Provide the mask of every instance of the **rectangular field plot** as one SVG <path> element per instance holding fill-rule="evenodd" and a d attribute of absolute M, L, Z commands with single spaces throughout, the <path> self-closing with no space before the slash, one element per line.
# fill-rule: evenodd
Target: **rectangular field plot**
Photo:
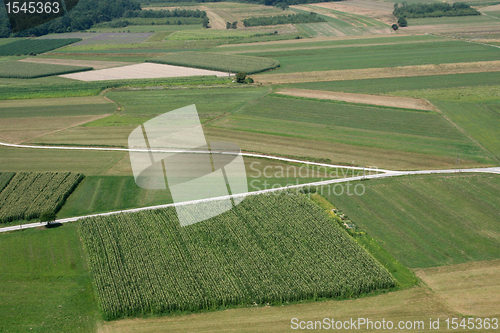
<path fill-rule="evenodd" d="M 21 332 L 28 331 L 44 333 L 63 332 L 96 332 L 99 315 L 91 280 L 86 266 L 83 247 L 80 241 L 76 224 L 68 224 L 63 227 L 46 230 L 28 229 L 21 232 L 4 233 L 0 242 L 0 297 L 0 312 L 4 314 L 0 325 L 3 332 Z"/>
<path fill-rule="evenodd" d="M 455 175 L 431 175 L 399 177 L 383 180 L 372 180 L 364 183 L 366 190 L 363 196 L 329 195 L 329 200 L 348 215 L 350 219 L 376 239 L 397 259 L 407 267 L 419 268 L 495 259 L 500 259 L 498 248 L 500 236 L 500 226 L 498 214 L 500 203 L 500 175 L 457 174 Z"/>
<path fill-rule="evenodd" d="M 319 297 L 348 297 L 395 286 L 395 282 L 389 273 L 318 207 L 302 195 L 282 194 L 249 197 L 236 207 L 216 217 L 184 228 L 180 227 L 174 208 L 147 212 L 85 219 L 81 222 L 80 232 L 88 254 L 90 268 L 104 318 L 109 319 L 135 315 L 215 308 L 226 305 L 263 304 L 270 302 L 284 302 Z"/>
<path fill-rule="evenodd" d="M 33 53 L 36 54 L 44 53 L 73 43 L 77 42 L 81 40 L 80 38 L 68 38 L 64 39 L 24 39 L 16 40 L 13 42 L 1 45 L 0 46 L 0 56 L 21 55 L 25 55 Z"/>
<path fill-rule="evenodd" d="M 278 67 L 280 62 L 275 61 L 277 60 L 258 57 L 235 55 L 229 55 L 217 53 L 201 52 L 178 52 L 155 58 L 148 60 L 149 62 L 172 65 L 206 69 L 234 73 L 240 72 L 241 71 L 250 74 L 261 72 Z"/>
<path fill-rule="evenodd" d="M 38 99 L 12 100 L 0 101 L 0 118 L 20 118 L 43 117 L 57 117 L 74 116 L 97 115 L 101 115 L 113 113 L 116 109 L 116 105 L 108 100 L 100 96 L 94 96 L 90 97 L 76 97 L 70 98 Z"/>
<path fill-rule="evenodd" d="M 14 61 L 2 62 L 0 69 L 0 78 L 15 78 L 28 79 L 35 78 L 58 75 L 92 70 L 92 67 L 62 65 L 34 63 Z"/>
<path fill-rule="evenodd" d="M 202 69 L 176 66 L 158 64 L 148 63 L 144 63 L 114 68 L 109 68 L 83 73 L 67 74 L 61 76 L 66 78 L 83 81 L 95 81 L 118 80 L 138 79 L 157 78 L 179 77 L 190 76 L 206 76 L 213 75 L 219 77 L 228 76 L 228 73 Z"/>
<path fill-rule="evenodd" d="M 284 73 L 352 69 L 405 66 L 450 63 L 487 61 L 500 59 L 500 49 L 485 45 L 481 45 L 459 41 L 448 41 L 438 40 L 434 42 L 427 42 L 424 47 L 421 43 L 411 43 L 387 45 L 378 45 L 343 48 L 281 51 L 255 53 L 251 55 L 276 59 L 280 63 L 280 67 L 269 73 Z"/>
<path fill-rule="evenodd" d="M 454 122 L 465 130 L 484 147 L 496 157 L 497 161 L 500 161 L 500 102 L 484 103 L 464 103 L 454 102 L 434 101 L 435 104 Z"/>
<path fill-rule="evenodd" d="M 125 44 L 138 43 L 142 42 L 152 35 L 154 33 L 100 33 L 74 44 L 74 46 L 84 45 L 107 44 Z"/>
<path fill-rule="evenodd" d="M 333 81 L 302 83 L 283 85 L 288 88 L 298 88 L 359 93 L 378 94 L 382 94 L 408 90 L 413 91 L 420 90 L 419 94 L 411 95 L 404 92 L 399 93 L 403 96 L 412 96 L 425 98 L 429 98 L 422 93 L 422 90 L 445 88 L 487 86 L 498 85 L 498 72 L 485 72 L 483 73 L 475 73 L 421 76 L 390 78 L 368 79 L 355 80 Z"/>
<path fill-rule="evenodd" d="M 14 176 L 0 193 L 0 222 L 7 222 L 20 219 L 31 219 L 39 217 L 43 211 L 51 210 L 57 212 L 64 203 L 65 200 L 83 178 L 83 175 L 72 173 L 30 173 L 20 172 Z"/>
<path fill-rule="evenodd" d="M 419 154 L 420 169 L 428 162 L 432 165 L 437 157 L 445 157 L 454 161 L 458 153 L 466 163 L 486 163 L 491 161 L 478 146 L 436 112 L 411 110 L 372 106 L 341 103 L 332 101 L 299 99 L 291 97 L 279 97 L 273 95 L 261 99 L 256 103 L 217 121 L 210 123 L 208 128 L 214 127 L 252 133 L 261 133 L 288 138 L 290 147 L 304 139 L 317 141 L 313 148 L 328 150 L 339 145 L 350 145 L 350 154 L 368 147 L 375 149 L 383 149 L 387 160 L 399 155 L 400 162 L 406 159 L 403 152 Z M 381 163 L 377 166 L 386 165 L 387 161 L 378 158 L 371 163 Z M 343 162 L 358 163 L 346 155 Z"/>

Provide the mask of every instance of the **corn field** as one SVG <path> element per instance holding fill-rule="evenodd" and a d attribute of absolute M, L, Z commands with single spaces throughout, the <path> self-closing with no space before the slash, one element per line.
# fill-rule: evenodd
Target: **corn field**
<path fill-rule="evenodd" d="M 88 255 L 88 261 L 103 316 L 107 320 L 126 316 L 217 308 L 228 305 L 277 303 L 324 297 L 328 298 L 347 297 L 395 286 L 395 282 L 389 272 L 384 268 L 318 207 L 303 195 L 281 194 L 250 196 L 232 210 L 213 218 L 184 228 L 180 227 L 174 208 L 84 219 L 80 224 L 80 233 Z"/>
<path fill-rule="evenodd" d="M 83 175 L 68 172 L 60 173 L 40 173 L 21 172 L 17 173 L 0 173 L 0 222 L 7 222 L 22 219 L 30 220 L 39 217 L 42 212 L 48 210 L 52 210 L 56 212 L 61 208 L 67 198 L 83 178 Z M 3 180 L 5 183 L 2 191 Z M 4 181 L 4 174 L 7 175 Z"/>

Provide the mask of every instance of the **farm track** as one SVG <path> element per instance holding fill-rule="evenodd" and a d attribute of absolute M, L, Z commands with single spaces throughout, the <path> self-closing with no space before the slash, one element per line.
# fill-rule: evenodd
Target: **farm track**
<path fill-rule="evenodd" d="M 242 156 L 265 158 L 289 162 L 302 163 L 304 164 L 362 171 L 378 172 L 373 174 L 315 182 L 297 185 L 288 186 L 287 189 L 300 188 L 306 186 L 321 186 L 352 181 L 392 177 L 398 176 L 432 174 L 467 173 L 473 173 L 477 172 L 486 173 L 500 174 L 500 167 L 463 169 L 459 170 L 455 169 L 435 170 L 401 171 L 396 171 L 384 169 L 378 169 L 326 164 L 265 155 L 242 153 Z M 272 188 L 269 189 L 232 195 L 183 202 L 130 209 L 111 212 L 68 218 L 56 220 L 55 223 L 63 223 L 74 222 L 84 218 L 100 216 L 108 216 L 123 213 L 128 213 L 159 209 L 169 207 L 216 201 L 231 198 L 248 196 L 274 192 L 283 190 L 283 188 Z M 0 143 L 1 146 L 20 148 L 43 149 L 76 150 L 120 151 L 143 151 L 141 150 L 133 150 L 122 148 L 79 147 L 36 146 L 34 145 L 20 145 Z M 3 228 L 0 228 L 0 233 L 5 232 L 45 226 L 45 223 L 31 223 L 29 224 L 12 226 Z M 178 150 L 169 152 L 183 152 Z M 160 152 L 153 149 L 152 152 Z M 160 150 L 164 152 L 167 150 Z"/>
<path fill-rule="evenodd" d="M 471 73 L 492 72 L 500 72 L 500 60 L 494 60 L 492 61 L 473 62 L 461 63 L 447 63 L 436 65 L 423 65 L 377 68 L 352 69 L 344 70 L 316 71 L 292 73 L 268 74 L 262 74 L 253 76 L 254 82 L 265 84 L 277 84 L 294 83 L 313 82 L 336 81 L 385 78 L 424 76 Z"/>

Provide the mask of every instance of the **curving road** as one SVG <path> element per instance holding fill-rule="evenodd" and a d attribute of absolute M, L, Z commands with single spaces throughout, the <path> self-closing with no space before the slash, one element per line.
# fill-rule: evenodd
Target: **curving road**
<path fill-rule="evenodd" d="M 375 168 L 366 168 L 319 163 L 287 158 L 256 154 L 245 153 L 241 153 L 241 155 L 249 157 L 265 158 L 275 160 L 328 167 L 333 168 L 339 168 L 364 171 L 377 172 L 377 174 L 358 176 L 348 178 L 334 179 L 297 185 L 287 186 L 288 189 L 298 188 L 306 186 L 319 186 L 353 181 L 357 180 L 383 178 L 410 175 L 433 174 L 455 173 L 459 172 L 464 173 L 489 173 L 500 174 L 500 167 L 461 169 L 426 170 L 410 171 L 397 171 Z M 74 222 L 87 217 L 106 216 L 123 213 L 138 212 L 148 210 L 153 210 L 168 207 L 186 205 L 220 200 L 229 198 L 268 193 L 282 190 L 282 187 L 251 192 L 197 200 L 138 208 L 75 217 L 55 220 L 56 223 L 63 223 Z M 8 144 L 0 142 L 0 146 L 5 146 L 19 148 L 42 149 L 80 150 L 119 151 L 142 151 L 147 152 L 147 150 L 140 150 L 136 149 L 132 150 L 123 148 L 82 147 L 44 146 Z M 0 228 L 0 233 L 4 232 L 38 227 L 46 225 L 46 223 L 30 223 L 28 224 Z M 177 150 L 151 150 L 151 152 L 184 152 Z M 208 152 L 198 152 L 202 154 Z"/>

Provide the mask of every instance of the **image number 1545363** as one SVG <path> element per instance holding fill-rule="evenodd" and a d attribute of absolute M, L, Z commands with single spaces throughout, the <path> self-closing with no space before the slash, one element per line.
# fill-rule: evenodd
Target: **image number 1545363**
<path fill-rule="evenodd" d="M 8 16 L 12 32 L 20 32 L 44 24 L 64 15 L 68 11 L 75 7 L 79 0 L 57 0 L 19 1 L 12 1 L 4 1 L 6 12 Z"/>

